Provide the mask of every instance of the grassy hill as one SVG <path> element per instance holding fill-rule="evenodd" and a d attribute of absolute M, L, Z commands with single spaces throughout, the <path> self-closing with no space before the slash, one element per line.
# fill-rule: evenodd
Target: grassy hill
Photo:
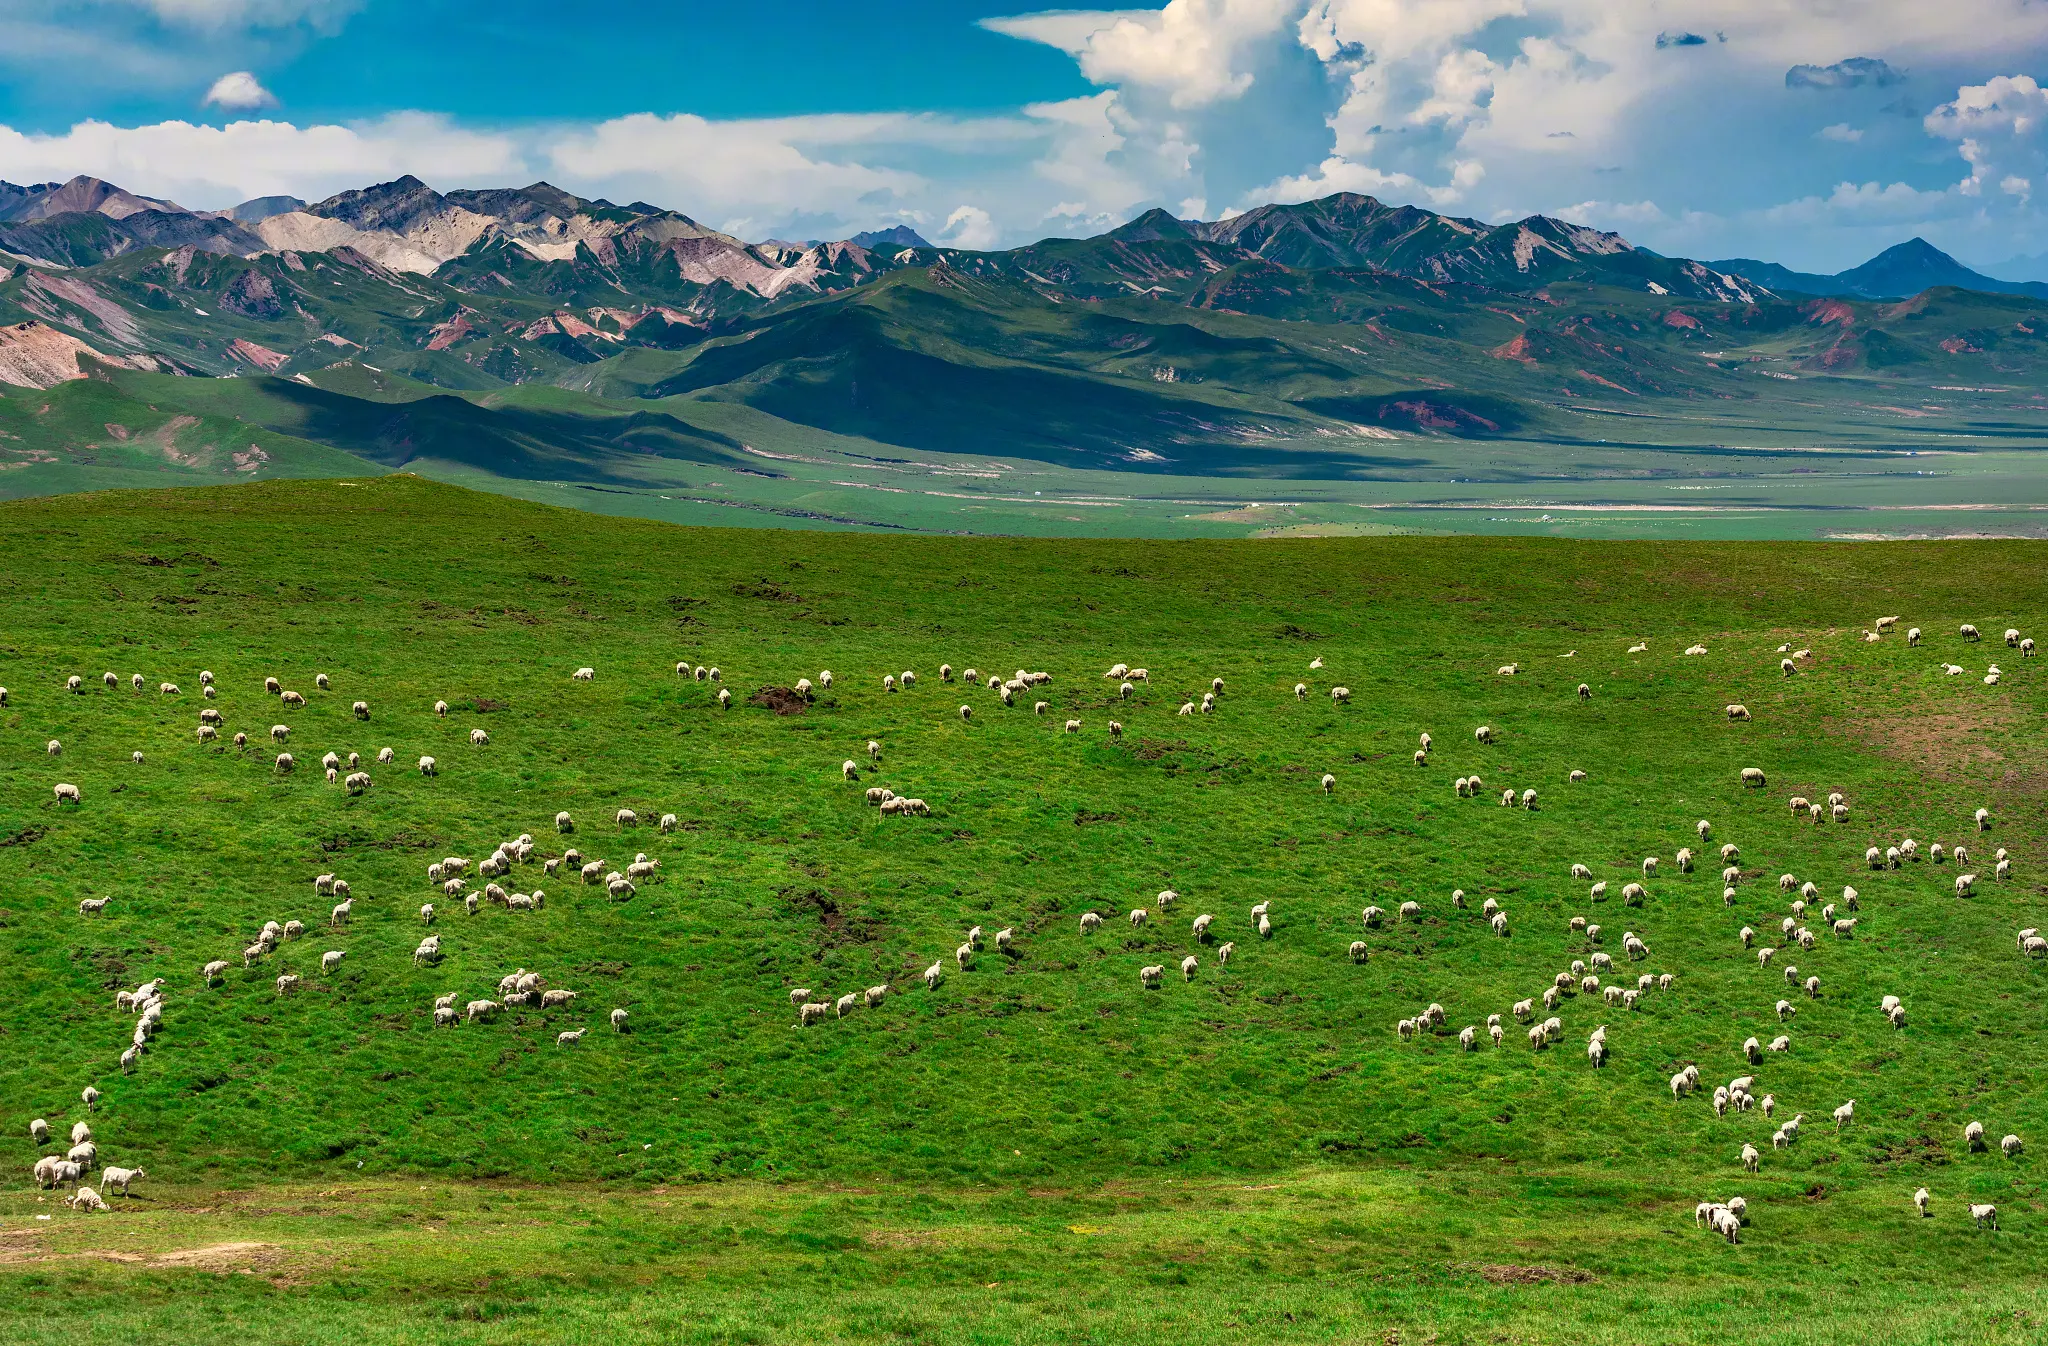
<path fill-rule="evenodd" d="M 2048 1012 L 2014 932 L 2042 923 L 2040 665 L 1997 641 L 2005 627 L 2038 630 L 2048 574 L 2033 543 L 1934 543 L 1865 548 L 1386 538 L 1265 542 L 1011 541 L 679 529 L 563 511 L 398 476 L 16 501 L 1 508 L 6 750 L 0 762 L 0 945 L 16 990 L 0 1011 L 0 1064 L 16 1116 L 0 1145 L 26 1173 L 31 1115 L 68 1129 L 87 1083 L 104 1091 L 92 1123 L 108 1162 L 147 1165 L 148 1213 L 95 1224 L 17 1190 L 9 1215 L 48 1213 L 51 1256 L 120 1235 L 145 1262 L 63 1273 L 40 1254 L 0 1268 L 21 1290 L 0 1325 L 25 1341 L 54 1320 L 171 1337 L 222 1311 L 254 1334 L 462 1335 L 477 1303 L 564 1340 L 619 1311 L 652 1339 L 730 1339 L 1037 1339 L 1071 1328 L 1118 1340 L 1196 1317 L 1226 1340 L 1349 1339 L 1395 1325 L 1478 1341 L 1498 1314 L 1532 1339 L 1609 1340 L 1616 1295 L 1641 1299 L 1630 1340 L 1692 1340 L 1698 1312 L 1759 1313 L 1757 1340 L 1851 1339 L 1872 1312 L 1897 1312 L 1902 1340 L 2021 1340 L 1972 1307 L 2039 1316 L 2038 1160 L 1997 1154 L 1998 1135 L 2048 1136 L 2033 1070 Z M 424 872 L 522 834 L 620 866 L 645 850 L 663 869 L 625 902 L 532 863 L 504 881 L 545 908 L 466 915 Z M 1508 1010 L 1599 950 L 1621 978 L 1672 973 L 1633 1010 L 1570 996 L 1561 1043 L 1533 1052 Z M 1736 931 L 1779 945 L 1783 874 L 1862 895 L 1857 930 L 1761 968 Z M 483 998 L 518 967 L 580 994 L 570 1006 L 436 1029 L 434 997 Z M 166 977 L 165 1028 L 132 1075 L 116 1064 L 133 1025 L 114 990 Z M 1778 1117 L 1671 1099 L 1667 1078 L 1692 1061 L 1706 1087 L 1752 1073 Z M 1870 872 L 1865 846 L 1968 844 L 1978 891 L 1959 901 L 1951 863 Z M 1694 1201 L 1739 1190 L 1754 1204 L 1747 1242 L 1729 1249 L 1689 1223 Z M 798 1029 L 790 989 L 831 995 L 888 983 L 884 1005 Z M 1675 871 L 1698 819 L 1741 848 L 1735 902 L 1724 906 L 1718 857 Z M 940 681 L 939 665 L 1055 675 L 1009 709 L 985 688 Z M 322 753 L 361 752 L 375 785 L 359 797 L 321 779 Z M 931 817 L 883 817 L 860 797 L 871 784 L 927 799 Z M 246 970 L 240 954 L 266 920 L 309 927 Z M 196 1239 L 268 1247 L 180 1264 L 148 1259 Z M 1843 792 L 1849 819 L 1814 827 L 1785 800 Z M 330 931 L 319 873 L 353 885 L 353 924 Z M 979 1304 L 956 1290 L 1015 1278 L 1033 1309 Z M 202 705 L 251 738 L 247 751 L 194 738 Z M 212 1266 L 269 1268 L 206 1310 Z M 1784 1277 L 1832 1286 L 1805 1318 L 1780 1299 Z M 1409 1042 L 1393 1026 L 1436 1001 L 1445 1025 Z M 1126 700 L 1101 672 L 1120 660 L 1152 670 Z M 1996 1201 L 2006 1232 L 1978 1237 L 1961 1208 Z M 1620 896 L 1650 854 L 1664 861 L 1640 908 Z M 1792 1050 L 1751 1068 L 1739 1045 L 1783 1033 Z M 1016 935 L 954 966 L 970 926 Z M 428 900 L 446 956 L 414 966 Z M 283 722 L 299 769 L 279 776 L 267 730 Z M 799 709 L 784 690 L 829 668 L 835 683 Z M 1879 612 L 1927 634 L 1861 640 Z M 309 699 L 290 711 L 261 690 L 271 674 Z M 1783 962 L 1823 980 L 1817 999 L 1786 985 Z M 1583 1047 L 1603 1023 L 1613 1055 L 1596 1071 Z M 1774 1124 L 1804 1114 L 1799 1143 L 1773 1150 Z M 1222 677 L 1215 714 L 1175 713 Z M 676 661 L 719 666 L 719 684 L 677 677 Z M 1504 905 L 1513 936 L 1496 939 L 1478 907 Z M 1876 1012 L 1886 993 L 1906 1000 L 1903 1032 Z M 1969 1119 L 1991 1131 L 1990 1155 L 1964 1150 Z M 1914 1220 L 1907 1197 L 1925 1184 L 1938 1218 Z M 1535 810 L 1500 807 L 1504 788 L 1539 792 Z M 530 1257 L 560 1274 L 511 1286 Z M 1813 651 L 1786 679 L 1780 645 Z M 1572 863 L 1610 884 L 1596 903 Z"/>

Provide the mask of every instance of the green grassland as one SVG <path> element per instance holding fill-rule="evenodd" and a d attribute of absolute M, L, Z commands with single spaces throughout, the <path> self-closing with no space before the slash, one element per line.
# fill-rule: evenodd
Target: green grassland
<path fill-rule="evenodd" d="M 33 1115 L 66 1130 L 93 1083 L 103 1158 L 151 1170 L 115 1215 L 77 1216 L 23 1181 L 0 1201 L 0 1337 L 156 1340 L 224 1327 L 252 1340 L 1120 1341 L 1189 1330 L 1225 1340 L 1698 1341 L 1735 1319 L 1757 1341 L 2037 1340 L 2043 1263 L 2037 1158 L 1964 1151 L 1966 1120 L 2045 1146 L 2042 968 L 2014 946 L 2042 914 L 2040 666 L 1997 638 L 2038 624 L 2048 585 L 2037 543 L 1948 541 L 1867 547 L 1414 537 L 1053 541 L 677 527 L 547 508 L 405 474 L 23 500 L 1 506 L 0 954 L 14 985 L 0 1012 L 1 1159 L 26 1179 Z M 646 850 L 664 869 L 628 900 L 523 866 L 506 886 L 548 891 L 543 911 L 465 913 L 426 882 L 426 865 L 525 833 L 619 865 Z M 1601 947 L 1624 973 L 1674 973 L 1633 1010 L 1569 997 L 1562 1043 L 1459 1051 L 1456 1030 L 1508 1008 Z M 1824 987 L 1781 1027 L 1772 1004 L 1791 989 L 1734 937 L 1745 923 L 1779 943 L 1780 873 L 1862 893 L 1856 935 L 1783 955 Z M 1797 1146 L 1774 1151 L 1764 1117 L 1671 1100 L 1666 1079 L 1688 1061 L 1712 1084 L 1746 1072 L 1807 1125 Z M 519 966 L 581 993 L 571 1006 L 436 1030 L 434 996 L 482 997 Z M 1971 846 L 1978 892 L 1958 900 L 1950 864 L 1869 872 L 1862 851 L 1907 837 Z M 116 988 L 167 977 L 165 1029 L 130 1076 Z M 1682 876 L 1671 859 L 1701 818 L 1742 849 L 1736 903 L 1724 907 L 1715 857 Z M 798 1029 L 790 988 L 838 995 L 886 982 L 884 1006 Z M 1692 1203 L 1742 1191 L 1755 1220 L 1737 1248 L 1692 1227 Z M 1052 672 L 1014 707 L 937 669 Z M 331 871 L 354 886 L 354 923 L 332 931 L 310 880 Z M 318 771 L 323 752 L 361 752 L 376 783 L 352 797 Z M 932 817 L 881 817 L 860 795 L 877 783 L 930 801 Z M 310 929 L 245 971 L 239 954 L 267 919 Z M 1848 821 L 1811 826 L 1784 800 L 1844 792 Z M 244 752 L 194 738 L 202 704 L 252 738 Z M 438 905 L 445 959 L 414 966 L 424 901 Z M 1017 936 L 956 969 L 951 953 L 974 924 Z M 1860 638 L 1880 612 L 1927 631 L 1922 647 Z M 1359 909 L 1411 900 L 1422 918 L 1363 930 Z M 1648 854 L 1665 862 L 1639 909 L 1618 895 Z M 1784 1032 L 1793 1050 L 1751 1070 L 1738 1044 Z M 799 711 L 779 691 L 829 668 L 835 684 Z M 1100 673 L 1118 660 L 1153 670 L 1126 701 Z M 1392 1029 L 1433 1001 L 1450 1017 L 1416 1042 Z M 1121 918 L 1170 886 L 1181 900 L 1138 929 Z M 271 769 L 273 723 L 289 723 L 297 772 Z M 260 689 L 271 674 L 310 699 L 289 711 Z M 1969 1201 L 1998 1203 L 2003 1232 L 1974 1230 Z M 1612 886 L 1603 904 L 1567 872 L 1578 861 Z M 1596 1071 L 1582 1048 L 1604 1022 L 1613 1056 Z M 1175 713 L 1223 677 L 1216 714 Z M 1493 797 L 1457 799 L 1451 780 L 1477 771 Z M 719 666 L 721 684 L 677 678 L 676 661 Z M 1494 898 L 1514 934 L 1498 940 L 1476 908 Z M 1784 644 L 1814 652 L 1789 680 L 1777 667 Z M 1906 999 L 1903 1032 L 1876 1012 L 1885 993 Z M 1539 791 L 1535 810 L 1499 806 L 1506 787 Z M 1598 946 L 1566 929 L 1575 914 L 1605 927 Z"/>

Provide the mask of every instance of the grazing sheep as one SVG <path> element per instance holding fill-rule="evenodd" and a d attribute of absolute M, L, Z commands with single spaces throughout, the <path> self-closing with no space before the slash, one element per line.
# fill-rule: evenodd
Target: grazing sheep
<path fill-rule="evenodd" d="M 1159 989 L 1164 968 L 1159 965 L 1150 965 L 1141 968 L 1139 974 L 1142 986 L 1146 989 Z"/>
<path fill-rule="evenodd" d="M 2023 1144 L 2020 1138 L 2014 1134 L 2008 1134 L 2001 1139 L 2001 1152 L 2008 1160 L 2023 1152 Z"/>
<path fill-rule="evenodd" d="M 295 989 L 299 985 L 300 979 L 297 974 L 285 973 L 276 978 L 276 987 L 278 995 L 283 995 Z"/>
<path fill-rule="evenodd" d="M 1959 633 L 1964 640 L 1974 642 L 1980 639 L 1979 631 L 1973 624 L 1965 623 L 1960 626 Z"/>
<path fill-rule="evenodd" d="M 1961 874 L 1954 880 L 1954 892 L 1957 897 L 1965 897 L 1971 895 L 1976 877 L 1976 874 Z"/>
<path fill-rule="evenodd" d="M 1486 744 L 1493 743 L 1493 733 L 1490 726 L 1481 725 L 1474 732 L 1475 741 Z"/>
<path fill-rule="evenodd" d="M 350 922 L 352 911 L 352 898 L 335 905 L 332 909 L 330 915 L 330 927 L 338 927 Z"/>
<path fill-rule="evenodd" d="M 1969 1207 L 1969 1212 L 1979 1229 L 1984 1228 L 1987 1222 L 1994 1232 L 1998 1231 L 1997 1210 L 1995 1204 L 1985 1204 L 1972 1203 Z"/>
<path fill-rule="evenodd" d="M 1991 821 L 1989 809 L 1980 807 L 1975 811 L 1974 818 L 1978 831 L 1990 831 Z"/>

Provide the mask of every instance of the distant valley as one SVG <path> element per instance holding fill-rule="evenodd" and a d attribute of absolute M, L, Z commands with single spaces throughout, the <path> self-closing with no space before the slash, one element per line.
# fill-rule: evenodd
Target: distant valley
<path fill-rule="evenodd" d="M 660 206 L 586 200 L 549 186 L 442 193 L 411 177 L 308 203 L 278 196 L 206 213 L 84 178 L 0 192 L 0 495 L 230 477 L 412 469 L 527 494 L 568 489 L 618 510 L 724 521 L 1005 531 L 1241 532 L 1431 526 L 1426 510 L 1460 508 L 1459 526 L 1523 519 L 1469 516 L 1490 502 L 1643 522 L 1688 481 L 1788 524 L 1779 502 L 1844 509 L 1874 486 L 1887 510 L 2000 505 L 1996 529 L 2030 528 L 2034 452 L 2048 430 L 2048 287 L 1983 278 L 1916 239 L 1835 278 L 1752 262 L 1664 258 L 1612 234 L 1541 216 L 1496 226 L 1348 194 L 1200 222 L 1153 211 L 1105 234 L 990 253 L 937 247 L 903 227 L 839 241 L 747 242 Z M 1941 482 L 1897 457 L 1942 454 Z"/>

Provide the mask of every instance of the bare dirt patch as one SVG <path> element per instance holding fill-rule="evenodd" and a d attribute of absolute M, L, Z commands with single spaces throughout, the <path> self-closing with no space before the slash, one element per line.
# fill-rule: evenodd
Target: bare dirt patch
<path fill-rule="evenodd" d="M 1549 1283 L 1578 1284 L 1590 1283 L 1595 1279 L 1590 1273 L 1574 1268 L 1558 1268 L 1509 1264 L 1481 1264 L 1475 1268 L 1488 1283 L 1503 1285 L 1528 1285 Z"/>
<path fill-rule="evenodd" d="M 790 687 L 768 686 L 760 689 L 748 699 L 748 704 L 772 710 L 776 715 L 783 716 L 801 714 L 807 709 L 807 703 L 802 694 Z"/>
<path fill-rule="evenodd" d="M 2021 716 L 2010 704 L 1996 703 L 1963 710 L 1950 710 L 1939 713 L 1906 713 L 1850 720 L 1846 726 L 1852 736 L 1873 746 L 1880 756 L 1905 763 L 1937 779 L 1950 780 L 1966 769 L 1974 779 L 1980 777 L 1984 768 L 2006 761 L 2008 752 L 2015 746 L 2015 732 Z"/>

